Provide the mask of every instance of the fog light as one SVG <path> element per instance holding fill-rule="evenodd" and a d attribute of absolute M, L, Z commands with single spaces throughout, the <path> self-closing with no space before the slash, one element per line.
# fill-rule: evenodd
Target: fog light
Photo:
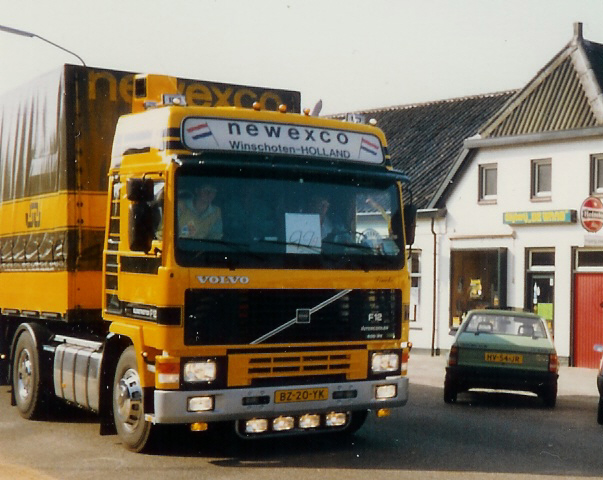
<path fill-rule="evenodd" d="M 378 418 L 382 418 L 390 416 L 391 412 L 391 410 L 386 408 L 385 409 L 381 409 L 377 410 L 376 414 Z"/>
<path fill-rule="evenodd" d="M 347 418 L 347 414 L 339 412 L 331 412 L 326 415 L 326 425 L 329 427 L 336 427 L 345 425 Z"/>
<path fill-rule="evenodd" d="M 294 428 L 294 418 L 287 416 L 281 416 L 274 419 L 273 422 L 272 427 L 274 431 L 283 431 L 290 430 Z"/>
<path fill-rule="evenodd" d="M 262 433 L 268 430 L 268 419 L 251 419 L 246 422 L 245 427 L 245 433 Z"/>
<path fill-rule="evenodd" d="M 396 397 L 397 393 L 397 388 L 395 384 L 391 385 L 380 385 L 376 387 L 375 395 L 376 399 L 387 399 Z"/>
<path fill-rule="evenodd" d="M 299 423 L 299 427 L 303 429 L 317 428 L 320 424 L 320 416 L 316 414 L 305 414 L 300 417 Z"/>
<path fill-rule="evenodd" d="M 213 410 L 214 406 L 214 398 L 211 396 L 202 396 L 200 397 L 192 397 L 188 398 L 188 411 L 193 412 L 197 412 L 208 411 Z"/>
<path fill-rule="evenodd" d="M 209 427 L 207 423 L 203 422 L 196 422 L 192 424 L 191 423 L 190 429 L 192 432 L 196 432 L 207 431 Z"/>

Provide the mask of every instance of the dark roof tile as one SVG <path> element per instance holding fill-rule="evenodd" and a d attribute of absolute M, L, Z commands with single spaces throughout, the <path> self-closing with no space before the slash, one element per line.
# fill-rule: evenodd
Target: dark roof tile
<path fill-rule="evenodd" d="M 419 208 L 426 208 L 462 150 L 464 140 L 476 134 L 481 126 L 504 105 L 516 91 L 509 91 L 440 101 L 355 112 L 377 120 L 377 126 L 383 130 L 386 136 L 394 168 L 402 171 L 410 177 L 414 203 Z"/>

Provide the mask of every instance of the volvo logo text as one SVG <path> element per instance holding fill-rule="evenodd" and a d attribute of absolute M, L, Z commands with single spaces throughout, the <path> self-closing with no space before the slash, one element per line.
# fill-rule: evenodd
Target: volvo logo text
<path fill-rule="evenodd" d="M 221 284 L 248 284 L 250 280 L 245 276 L 198 276 L 197 278 L 201 284 L 214 284 L 212 285 Z"/>

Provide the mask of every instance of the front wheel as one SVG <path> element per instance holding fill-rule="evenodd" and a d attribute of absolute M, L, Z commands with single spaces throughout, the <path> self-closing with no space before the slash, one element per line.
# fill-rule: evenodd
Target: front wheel
<path fill-rule="evenodd" d="M 144 407 L 144 394 L 137 366 L 135 347 L 129 346 L 121 355 L 116 368 L 113 386 L 113 413 L 117 433 L 127 449 L 136 452 L 142 452 L 148 445 L 153 424 L 145 420 Z"/>
<path fill-rule="evenodd" d="M 444 385 L 444 402 L 448 404 L 455 403 L 457 399 L 458 390 L 456 384 L 450 380 L 446 378 Z"/>
<path fill-rule="evenodd" d="M 41 384 L 40 359 L 38 350 L 36 347 L 35 341 L 29 331 L 25 331 L 19 335 L 16 346 L 13 364 L 13 390 L 17 408 L 21 416 L 27 419 L 34 419 L 40 416 L 43 404 L 43 398 Z"/>
<path fill-rule="evenodd" d="M 556 404 L 557 394 L 557 383 L 554 383 L 552 386 L 545 387 L 540 396 L 546 408 L 554 408 Z"/>
<path fill-rule="evenodd" d="M 368 410 L 364 410 L 362 411 L 357 411 L 351 412 L 351 418 L 349 423 L 345 430 L 345 433 L 351 435 L 358 431 L 362 427 L 366 420 L 368 415 Z"/>

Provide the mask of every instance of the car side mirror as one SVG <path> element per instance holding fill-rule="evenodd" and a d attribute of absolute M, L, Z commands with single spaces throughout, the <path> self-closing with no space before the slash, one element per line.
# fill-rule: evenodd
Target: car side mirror
<path fill-rule="evenodd" d="M 456 335 L 459 329 L 459 327 L 451 327 L 449 331 L 449 335 L 454 336 Z"/>

